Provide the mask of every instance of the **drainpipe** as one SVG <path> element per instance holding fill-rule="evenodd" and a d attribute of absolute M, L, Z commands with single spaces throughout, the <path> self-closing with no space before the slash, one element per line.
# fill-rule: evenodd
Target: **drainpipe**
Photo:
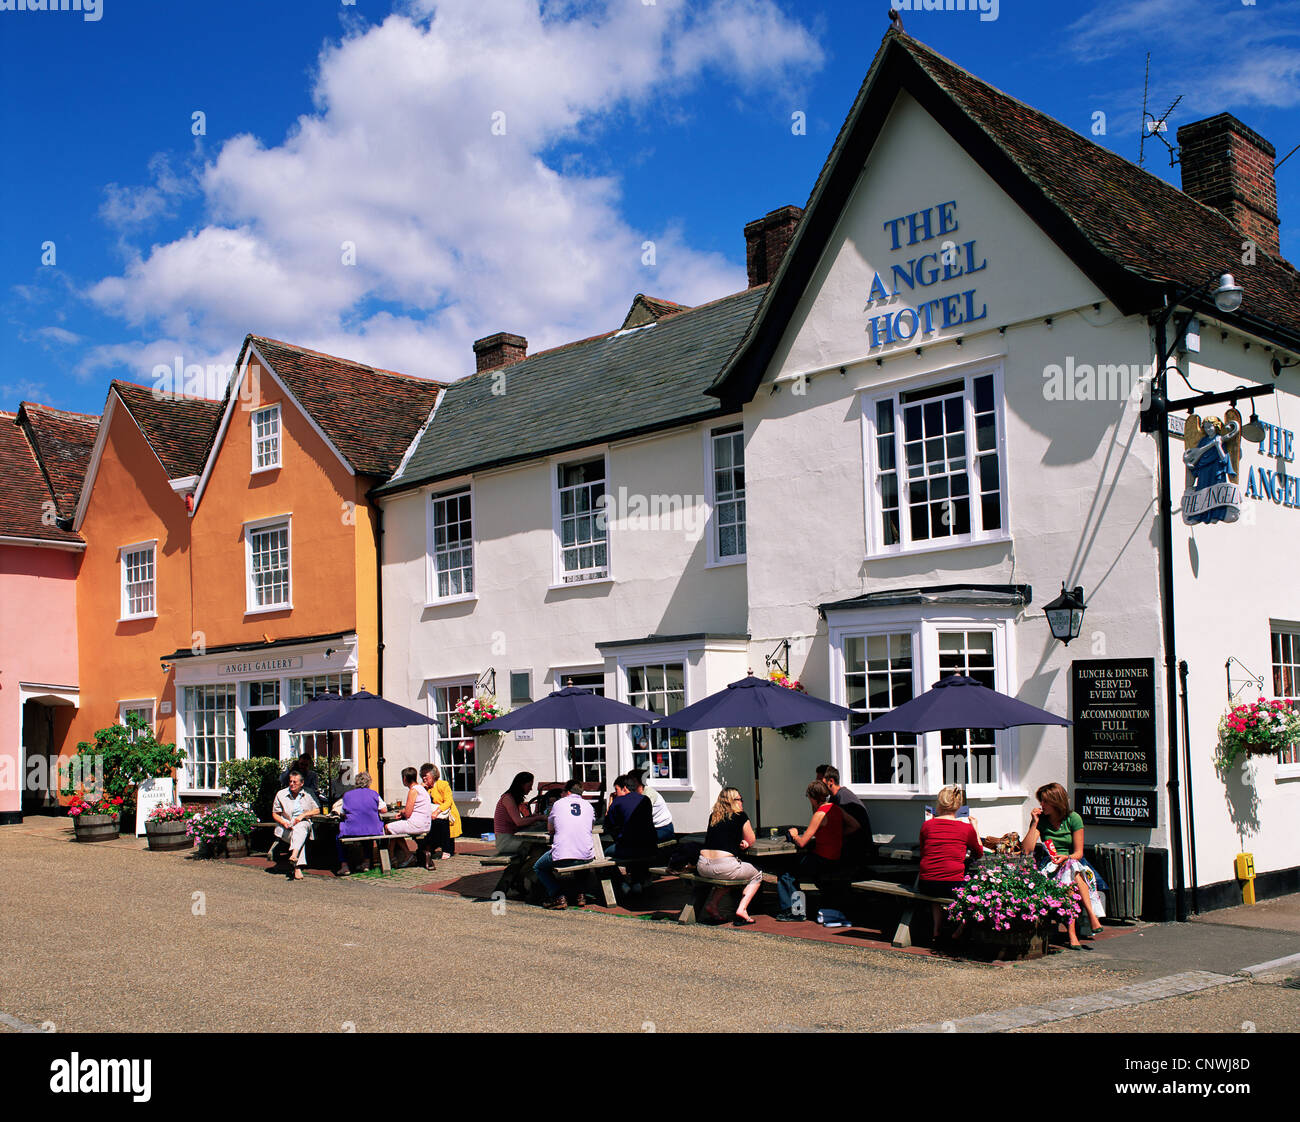
<path fill-rule="evenodd" d="M 1188 840 L 1191 882 L 1191 906 L 1192 914 L 1199 914 L 1199 883 L 1196 852 L 1192 766 L 1190 747 L 1189 705 L 1187 683 L 1189 668 L 1186 660 L 1180 660 L 1179 667 L 1181 687 L 1182 728 L 1185 766 L 1188 827 Z"/>
<path fill-rule="evenodd" d="M 384 627 L 382 581 L 384 521 L 384 513 L 382 507 L 375 503 L 376 517 L 376 552 L 377 560 L 376 583 L 377 613 L 377 662 L 378 692 L 382 698 L 384 692 Z M 384 793 L 384 729 L 380 727 L 377 731 L 377 748 L 378 752 L 377 767 L 378 793 L 382 800 Z"/>
<path fill-rule="evenodd" d="M 1164 698 L 1167 721 L 1167 782 L 1171 859 L 1173 864 L 1176 919 L 1181 923 L 1187 919 L 1185 891 L 1179 757 L 1178 748 L 1179 733 L 1176 640 L 1172 543 L 1172 504 L 1170 475 L 1166 371 L 1163 366 L 1163 356 L 1167 353 L 1167 329 L 1168 317 L 1167 313 L 1156 321 L 1156 356 L 1162 367 L 1156 374 L 1152 392 L 1159 395 L 1155 403 L 1156 423 L 1155 435 L 1159 466 L 1159 501 L 1161 592 L 1165 665 L 1165 683 Z"/>

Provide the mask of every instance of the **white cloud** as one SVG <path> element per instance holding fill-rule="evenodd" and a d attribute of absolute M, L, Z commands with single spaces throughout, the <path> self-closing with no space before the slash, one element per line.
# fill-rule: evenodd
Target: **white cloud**
<path fill-rule="evenodd" d="M 502 329 L 527 334 L 531 351 L 617 326 L 633 295 L 642 290 L 690 305 L 744 287 L 744 273 L 720 255 L 694 252 L 677 229 L 643 229 L 621 211 L 621 184 L 614 175 L 582 174 L 583 161 L 547 163 L 553 144 L 592 145 L 634 116 L 669 106 L 705 74 L 720 74 L 747 91 L 781 89 L 822 60 L 816 41 L 769 0 L 734 0 L 582 3 L 529 0 L 414 0 L 402 13 L 323 49 L 313 87 L 314 113 L 299 118 L 278 145 L 243 134 L 226 142 L 200 176 L 209 225 L 132 257 L 122 273 L 92 287 L 92 300 L 132 324 L 216 353 L 251 330 L 413 373 L 452 378 L 473 368 L 470 340 Z M 656 267 L 641 265 L 645 241 L 655 242 Z M 355 265 L 344 264 L 345 242 L 355 246 Z"/>

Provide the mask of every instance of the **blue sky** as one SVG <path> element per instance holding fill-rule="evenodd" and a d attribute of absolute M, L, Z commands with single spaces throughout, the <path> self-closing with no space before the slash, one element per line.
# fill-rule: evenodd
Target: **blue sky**
<path fill-rule="evenodd" d="M 173 0 L 102 0 L 97 21 L 79 12 L 0 11 L 0 287 L 0 409 L 26 399 L 97 413 L 113 376 L 152 385 L 159 363 L 223 367 L 250 330 L 419 375 L 452 379 L 472 370 L 471 340 L 503 329 L 527 336 L 532 351 L 616 327 L 636 291 L 692 304 L 745 287 L 743 224 L 784 203 L 803 204 L 887 26 L 887 0 L 441 0 L 178 3 Z M 1095 111 L 1106 113 L 1106 146 L 1137 159 L 1145 52 L 1151 50 L 1151 103 L 1157 113 L 1182 94 L 1170 128 L 1228 109 L 1272 141 L 1280 159 L 1300 141 L 1300 5 L 1272 0 L 1160 0 L 1067 4 L 1001 0 L 995 20 L 959 12 L 905 12 L 906 30 L 984 79 L 1089 135 Z M 1300 152 L 1278 171 L 1283 254 L 1300 254 Z M 1178 184 L 1163 145 L 1147 143 L 1147 169 Z M 793 112 L 806 113 L 806 136 L 791 132 Z M 644 242 L 654 242 L 654 264 L 643 264 Z"/>

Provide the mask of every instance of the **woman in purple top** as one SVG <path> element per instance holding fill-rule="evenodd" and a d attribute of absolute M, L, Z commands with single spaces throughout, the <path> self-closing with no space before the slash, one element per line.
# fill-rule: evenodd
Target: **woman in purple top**
<path fill-rule="evenodd" d="M 336 843 L 340 864 L 335 876 L 346 876 L 350 875 L 344 843 L 348 837 L 378 836 L 385 832 L 379 813 L 383 805 L 378 793 L 370 787 L 371 777 L 362 771 L 355 778 L 356 786 L 345 793 L 342 799 L 343 818 Z M 358 870 L 365 871 L 371 866 L 368 859 Z"/>

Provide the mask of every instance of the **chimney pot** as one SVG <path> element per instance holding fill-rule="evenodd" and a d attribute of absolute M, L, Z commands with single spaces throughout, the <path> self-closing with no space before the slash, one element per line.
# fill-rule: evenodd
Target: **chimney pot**
<path fill-rule="evenodd" d="M 1221 114 L 1180 127 L 1177 132 L 1183 191 L 1200 202 L 1220 211 L 1247 237 L 1271 255 L 1280 256 L 1279 222 L 1274 171 L 1275 149 L 1271 143 L 1229 113 Z"/>
<path fill-rule="evenodd" d="M 802 208 L 792 205 L 787 205 L 770 212 L 762 218 L 749 223 L 745 227 L 748 287 L 752 288 L 770 281 L 775 274 L 793 238 L 803 213 Z"/>
<path fill-rule="evenodd" d="M 476 372 L 481 373 L 514 364 L 524 359 L 527 354 L 527 339 L 521 336 L 504 332 L 500 332 L 474 341 L 473 348 L 476 359 Z"/>

